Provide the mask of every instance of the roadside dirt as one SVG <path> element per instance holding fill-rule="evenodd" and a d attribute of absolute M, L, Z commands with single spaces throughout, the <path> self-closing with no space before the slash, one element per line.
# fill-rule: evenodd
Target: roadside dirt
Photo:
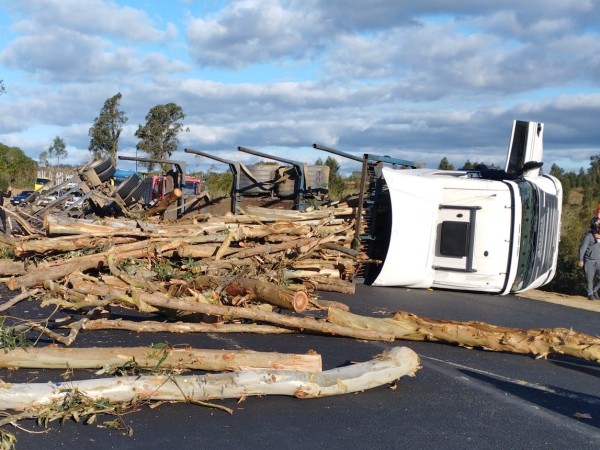
<path fill-rule="evenodd" d="M 575 296 L 563 294 L 549 292 L 538 290 L 533 290 L 520 293 L 515 296 L 536 300 L 578 308 L 596 312 L 600 312 L 600 300 L 588 300 L 587 297 L 581 296 Z"/>

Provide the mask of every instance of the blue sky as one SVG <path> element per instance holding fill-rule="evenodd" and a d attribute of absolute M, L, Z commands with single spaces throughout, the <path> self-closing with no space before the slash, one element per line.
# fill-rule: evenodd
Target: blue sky
<path fill-rule="evenodd" d="M 107 98 L 122 93 L 121 108 L 128 118 L 120 142 L 121 155 L 135 155 L 135 131 L 151 107 L 173 101 L 182 107 L 189 132 L 181 134 L 179 149 L 171 158 L 187 161 L 190 170 L 206 170 L 212 162 L 183 153 L 184 148 L 201 149 L 224 158 L 251 163 L 256 159 L 236 151 L 238 145 L 310 163 L 330 155 L 310 149 L 314 142 L 358 155 L 365 153 L 384 154 L 437 166 L 442 156 L 458 167 L 466 161 L 503 164 L 513 119 L 545 122 L 545 169 L 555 163 L 569 171 L 589 166 L 590 157 L 600 153 L 600 3 L 596 0 L 409 1 L 403 0 L 279 0 L 207 1 L 0 0 L 0 77 L 7 91 L 0 98 L 0 143 L 19 147 L 35 160 L 59 136 L 67 143 L 68 163 L 79 165 L 90 160 L 88 131 Z M 355 162 L 338 158 L 344 172 L 357 169 Z"/>

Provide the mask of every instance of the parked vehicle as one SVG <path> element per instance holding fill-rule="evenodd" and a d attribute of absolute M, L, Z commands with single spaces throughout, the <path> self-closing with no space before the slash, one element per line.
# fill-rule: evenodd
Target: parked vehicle
<path fill-rule="evenodd" d="M 35 191 L 39 191 L 48 186 L 49 185 L 51 185 L 52 181 L 50 178 L 42 177 L 37 177 L 36 180 L 35 185 L 34 187 Z"/>
<path fill-rule="evenodd" d="M 30 195 L 34 193 L 36 191 L 30 190 L 24 190 L 12 197 L 11 196 L 10 203 L 15 206 L 20 205 L 21 205 L 25 199 L 27 199 Z"/>
<path fill-rule="evenodd" d="M 387 187 L 377 201 L 379 207 L 370 211 L 379 224 L 372 241 L 364 241 L 372 258 L 382 260 L 383 264 L 370 266 L 364 281 L 370 284 L 384 286 L 402 286 L 414 288 L 439 288 L 507 294 L 537 288 L 551 281 L 556 271 L 562 206 L 562 187 L 558 179 L 541 171 L 543 123 L 515 121 L 504 170 L 484 167 L 471 171 L 448 171 L 429 169 L 398 170 L 392 167 L 383 167 L 381 173 Z"/>

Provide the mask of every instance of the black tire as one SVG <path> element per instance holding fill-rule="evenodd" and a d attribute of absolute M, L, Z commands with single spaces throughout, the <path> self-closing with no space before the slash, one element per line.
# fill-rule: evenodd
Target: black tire
<path fill-rule="evenodd" d="M 136 174 L 132 174 L 118 185 L 113 192 L 112 196 L 118 195 L 123 200 L 129 196 L 141 182 L 141 178 Z"/>
<path fill-rule="evenodd" d="M 112 178 L 116 170 L 116 169 L 112 164 L 109 168 L 104 171 L 99 173 L 97 172 L 99 179 L 103 182 L 105 182 Z"/>
<path fill-rule="evenodd" d="M 149 180 L 146 179 L 141 182 L 131 193 L 124 201 L 127 206 L 130 206 L 141 201 L 145 201 L 145 195 L 148 189 L 150 189 L 149 184 Z"/>
<path fill-rule="evenodd" d="M 113 166 L 111 158 L 105 158 L 103 159 L 95 160 L 86 168 L 87 170 L 92 169 L 98 174 L 102 173 L 109 169 L 112 165 Z"/>
<path fill-rule="evenodd" d="M 150 180 L 146 179 L 145 179 L 134 189 L 131 195 L 133 197 L 138 201 L 140 200 L 144 200 L 146 192 L 150 189 Z"/>

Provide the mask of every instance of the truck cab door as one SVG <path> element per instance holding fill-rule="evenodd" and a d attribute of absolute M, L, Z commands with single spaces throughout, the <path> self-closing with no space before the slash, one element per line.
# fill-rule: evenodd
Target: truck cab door
<path fill-rule="evenodd" d="M 543 124 L 539 122 L 531 122 L 515 120 L 513 124 L 512 133 L 508 149 L 505 170 L 507 173 L 516 175 L 535 176 L 539 175 L 539 171 L 543 155 Z"/>

